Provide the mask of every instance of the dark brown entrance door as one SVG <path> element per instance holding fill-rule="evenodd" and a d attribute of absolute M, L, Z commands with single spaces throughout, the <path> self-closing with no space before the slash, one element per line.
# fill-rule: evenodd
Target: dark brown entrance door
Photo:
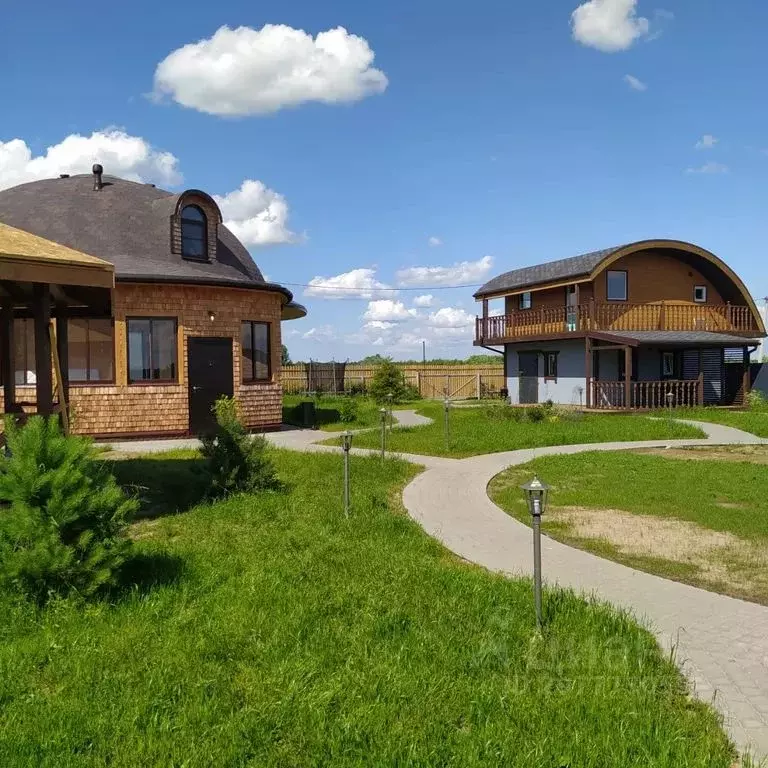
<path fill-rule="evenodd" d="M 233 338 L 207 337 L 189 337 L 188 342 L 188 381 L 189 403 L 189 427 L 191 434 L 211 433 L 215 426 L 215 419 L 212 410 L 214 403 L 220 396 L 233 396 Z"/>
<path fill-rule="evenodd" d="M 519 400 L 520 404 L 534 404 L 538 402 L 538 379 L 539 357 L 538 352 L 518 352 L 519 372 Z"/>

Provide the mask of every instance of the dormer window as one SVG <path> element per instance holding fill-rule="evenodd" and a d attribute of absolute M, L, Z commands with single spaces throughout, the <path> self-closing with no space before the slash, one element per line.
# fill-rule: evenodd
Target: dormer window
<path fill-rule="evenodd" d="M 201 208 L 195 205 L 187 205 L 182 209 L 181 214 L 182 257 L 186 259 L 204 261 L 208 261 L 207 234 L 207 218 Z"/>

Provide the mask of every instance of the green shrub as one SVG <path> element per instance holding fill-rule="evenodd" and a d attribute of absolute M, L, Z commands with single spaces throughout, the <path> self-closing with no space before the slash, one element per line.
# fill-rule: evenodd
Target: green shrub
<path fill-rule="evenodd" d="M 527 420 L 533 423 L 538 423 L 544 421 L 545 418 L 550 415 L 550 409 L 540 405 L 536 405 L 525 409 Z"/>
<path fill-rule="evenodd" d="M 415 385 L 410 384 L 406 384 L 404 390 L 404 400 L 408 401 L 412 401 L 421 400 L 421 395 L 418 389 Z"/>
<path fill-rule="evenodd" d="M 118 570 L 128 555 L 130 543 L 123 535 L 126 520 L 138 509 L 138 503 L 126 496 L 104 464 L 96 460 L 92 443 L 85 438 L 62 435 L 56 416 L 46 419 L 33 415 L 25 427 L 19 427 L 11 417 L 4 420 L 8 453 L 0 456 L 0 570 L 0 586 L 42 602 L 52 593 L 64 594 L 73 590 L 87 596 L 115 582 Z"/>
<path fill-rule="evenodd" d="M 343 423 L 351 423 L 356 421 L 358 416 L 359 406 L 359 402 L 351 397 L 346 397 L 341 403 L 339 410 L 339 420 Z"/>
<path fill-rule="evenodd" d="M 407 392 L 404 372 L 390 360 L 385 360 L 377 367 L 369 388 L 369 393 L 377 403 L 385 403 L 390 401 L 388 395 L 392 394 L 392 402 L 399 403 L 405 401 Z"/>
<path fill-rule="evenodd" d="M 215 402 L 214 409 L 217 426 L 215 434 L 202 437 L 202 452 L 207 461 L 212 496 L 224 496 L 239 492 L 250 492 L 278 488 L 280 484 L 273 465 L 266 453 L 267 443 L 262 435 L 249 435 L 239 417 L 237 403 L 234 398 L 222 397 Z"/>
<path fill-rule="evenodd" d="M 526 409 L 510 406 L 512 405 L 501 403 L 503 404 L 496 404 L 483 406 L 482 411 L 485 417 L 492 421 L 510 421 L 519 423 L 526 420 Z"/>
<path fill-rule="evenodd" d="M 747 396 L 747 405 L 750 411 L 761 412 L 768 411 L 768 399 L 763 393 L 758 390 L 751 390 Z"/>

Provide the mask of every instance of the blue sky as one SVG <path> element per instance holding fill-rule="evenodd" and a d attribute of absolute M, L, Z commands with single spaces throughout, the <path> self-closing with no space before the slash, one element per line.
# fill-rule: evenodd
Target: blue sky
<path fill-rule="evenodd" d="M 0 30 L 0 185 L 89 168 L 96 158 L 110 171 L 173 188 L 198 187 L 220 196 L 225 219 L 232 220 L 260 267 L 273 281 L 306 284 L 321 277 L 351 290 L 291 288 L 309 308 L 308 318 L 284 325 L 285 340 L 296 359 L 355 359 L 377 351 L 400 358 L 420 356 L 422 337 L 433 356 L 471 355 L 472 288 L 444 290 L 440 286 L 477 282 L 508 269 L 646 237 L 670 237 L 693 241 L 716 252 L 739 272 L 757 298 L 768 294 L 764 245 L 767 240 L 768 112 L 766 93 L 768 5 L 755 0 L 720 3 L 698 0 L 551 0 L 535 3 L 433 1 L 376 3 L 286 1 L 272 8 L 236 0 L 213 3 L 133 2 L 105 15 L 103 4 L 82 0 L 75 4 L 17 5 Z M 218 70 L 225 59 L 231 66 L 229 77 Z"/>

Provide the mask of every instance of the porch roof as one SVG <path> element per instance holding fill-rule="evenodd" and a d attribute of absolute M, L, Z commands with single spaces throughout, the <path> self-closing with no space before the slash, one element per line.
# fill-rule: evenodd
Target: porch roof
<path fill-rule="evenodd" d="M 75 286 L 114 288 L 114 268 L 112 264 L 96 257 L 75 250 L 22 230 L 0 223 L 0 281 L 8 281 L 28 283 L 42 283 Z"/>
<path fill-rule="evenodd" d="M 620 344 L 632 341 L 639 345 L 655 344 L 669 346 L 684 346 L 733 347 L 754 346 L 759 344 L 758 340 L 730 334 L 701 331 L 619 331 L 614 333 L 603 332 L 601 337 L 613 336 L 616 343 Z"/>

